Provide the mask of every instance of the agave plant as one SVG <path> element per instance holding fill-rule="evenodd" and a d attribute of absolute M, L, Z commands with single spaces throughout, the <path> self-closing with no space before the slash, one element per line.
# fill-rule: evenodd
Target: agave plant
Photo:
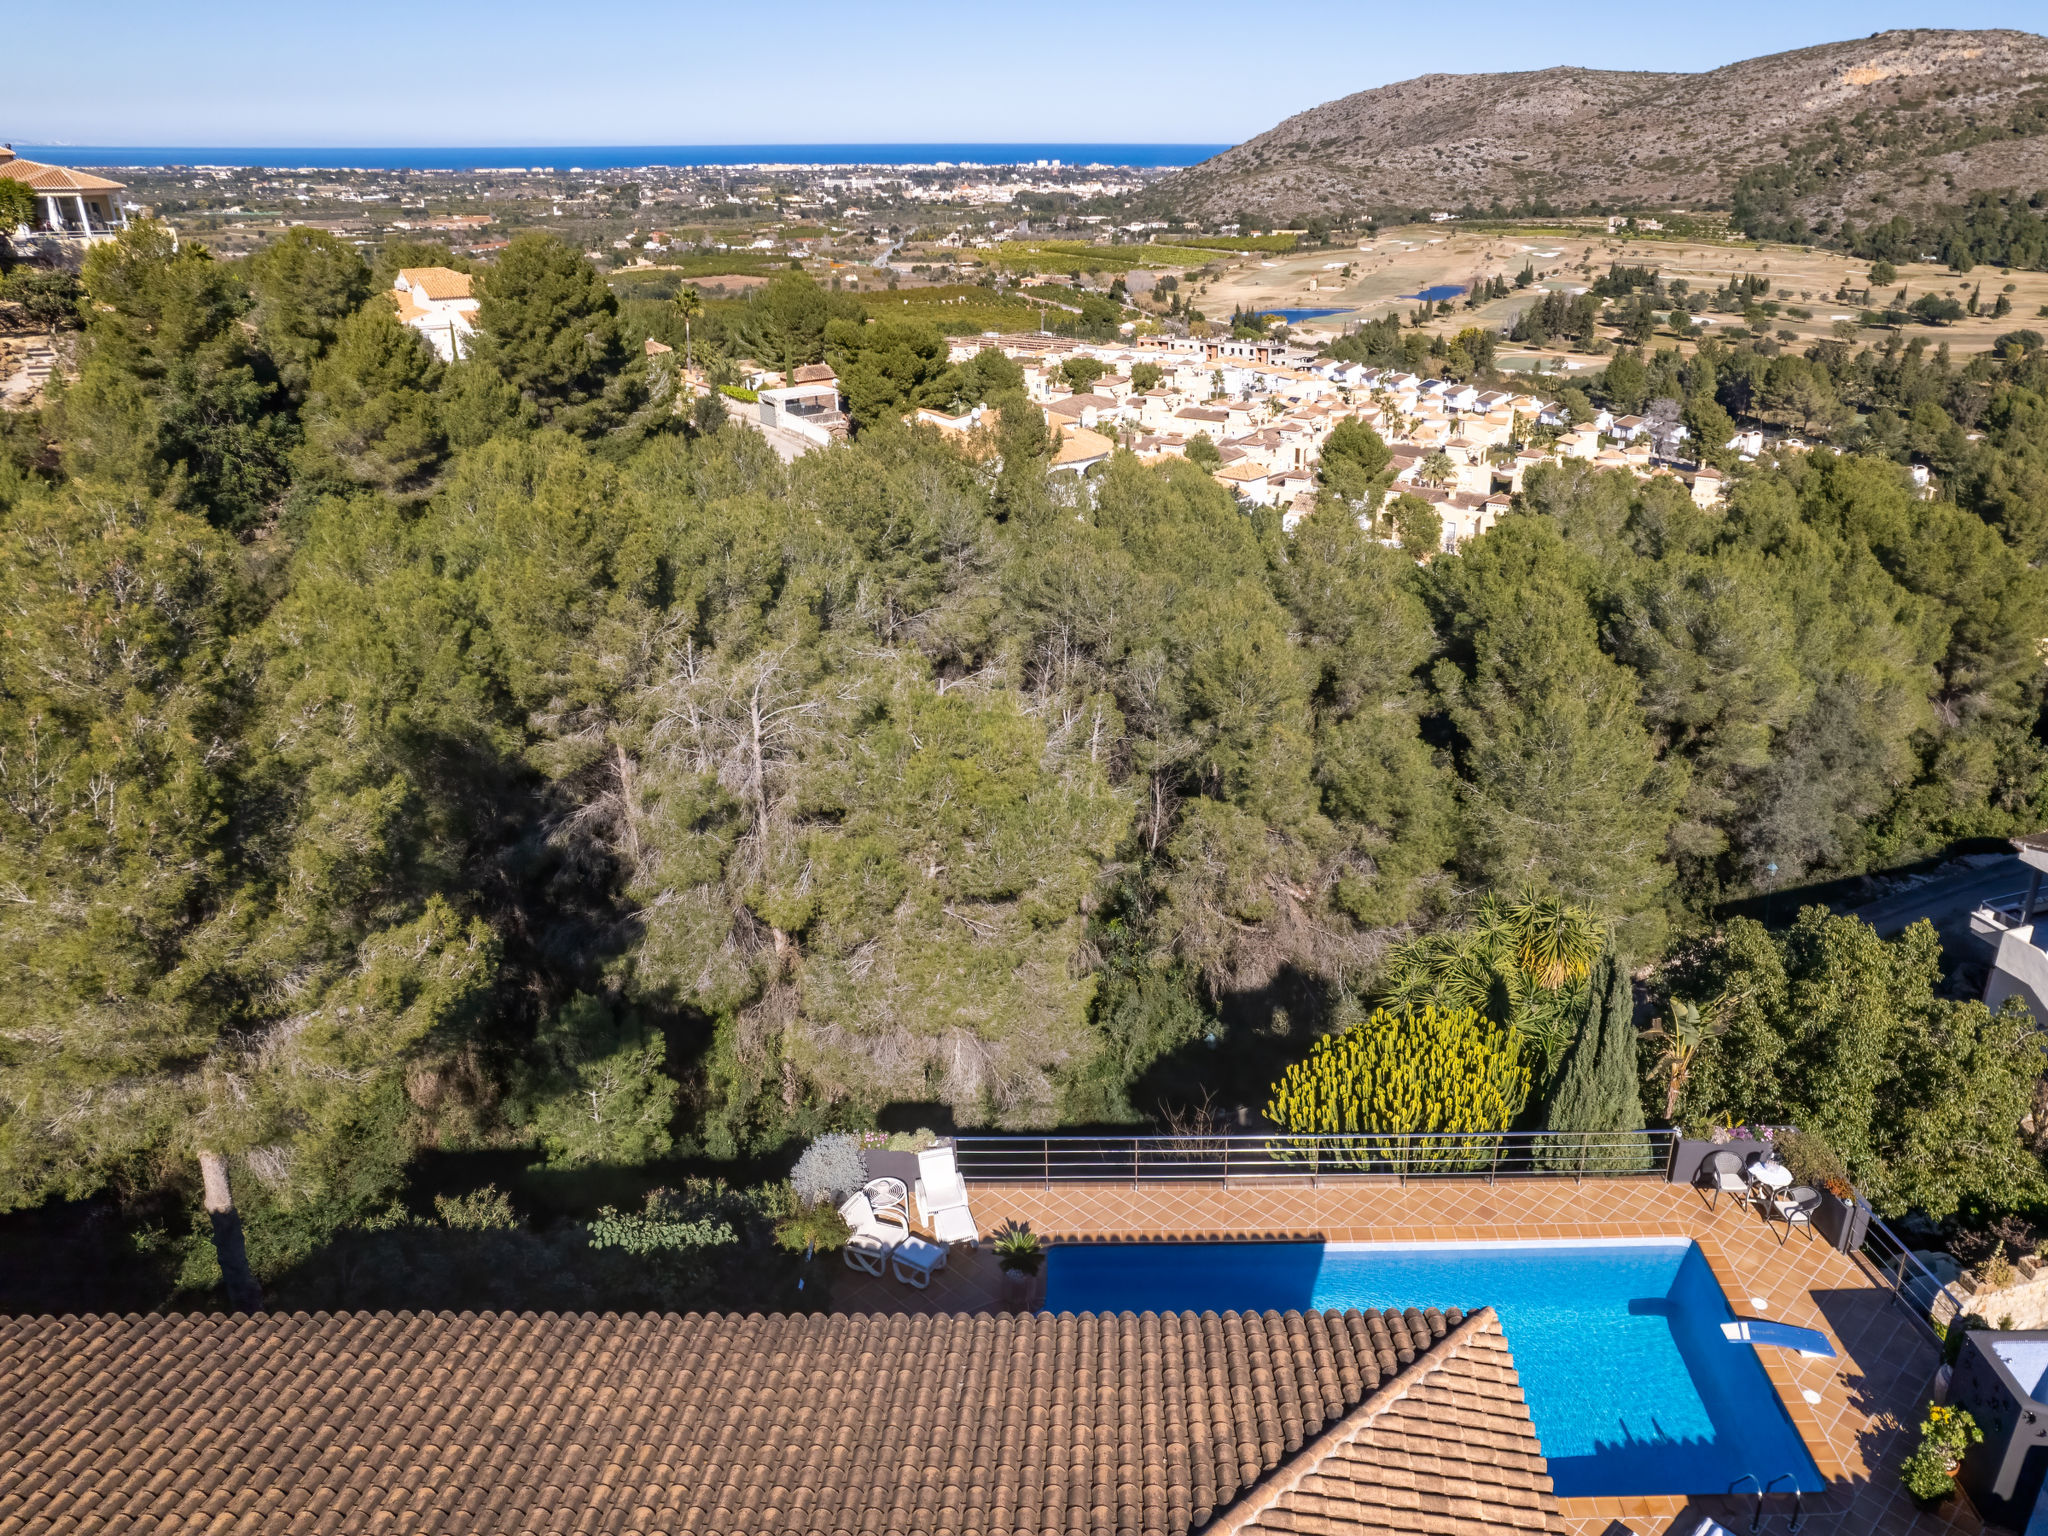
<path fill-rule="evenodd" d="M 1026 1226 L 1013 1220 L 994 1234 L 992 1244 L 1001 1268 L 1007 1272 L 1035 1276 L 1044 1262 L 1045 1251 L 1038 1236 Z"/>

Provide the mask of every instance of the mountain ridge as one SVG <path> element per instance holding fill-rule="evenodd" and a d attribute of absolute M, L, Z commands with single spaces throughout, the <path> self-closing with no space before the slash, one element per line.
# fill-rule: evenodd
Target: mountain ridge
<path fill-rule="evenodd" d="M 2048 187 L 2048 38 L 2025 32 L 1917 29 L 1747 59 L 1702 73 L 1597 70 L 1578 66 L 1486 75 L 1429 74 L 1325 102 L 1161 183 L 1159 199 L 1204 219 L 1464 208 L 1588 210 L 1663 206 L 1728 207 L 1761 188 L 1806 222 L 1878 217 L 1993 189 Z"/>

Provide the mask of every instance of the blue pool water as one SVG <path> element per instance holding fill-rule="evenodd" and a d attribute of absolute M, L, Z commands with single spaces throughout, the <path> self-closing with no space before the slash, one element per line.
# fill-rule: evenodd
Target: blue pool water
<path fill-rule="evenodd" d="M 1351 312 L 1345 308 L 1300 308 L 1264 309 L 1260 311 L 1261 315 L 1276 316 L 1289 324 Z"/>
<path fill-rule="evenodd" d="M 1820 1490 L 1823 1482 L 1750 1345 L 1728 1343 L 1718 1326 L 1734 1316 L 1697 1245 L 1674 1240 L 1590 1245 L 1369 1245 L 1286 1243 L 1055 1246 L 1049 1254 L 1047 1306 L 1054 1311 L 1201 1311 L 1492 1306 L 1500 1316 L 1559 1496 L 1703 1495 L 1727 1490 L 1750 1472 L 1778 1489 Z"/>
<path fill-rule="evenodd" d="M 1453 298 L 1466 292 L 1466 285 L 1434 285 L 1413 294 L 1403 295 L 1398 297 L 1429 302 L 1436 302 Z"/>

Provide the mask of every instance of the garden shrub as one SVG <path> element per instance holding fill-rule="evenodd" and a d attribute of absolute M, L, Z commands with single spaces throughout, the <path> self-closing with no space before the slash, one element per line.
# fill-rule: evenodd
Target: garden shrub
<path fill-rule="evenodd" d="M 859 1148 L 859 1139 L 853 1135 L 835 1133 L 816 1138 L 799 1158 L 792 1172 L 790 1181 L 799 1199 L 806 1204 L 827 1204 L 835 1207 L 867 1183 L 867 1175 Z"/>

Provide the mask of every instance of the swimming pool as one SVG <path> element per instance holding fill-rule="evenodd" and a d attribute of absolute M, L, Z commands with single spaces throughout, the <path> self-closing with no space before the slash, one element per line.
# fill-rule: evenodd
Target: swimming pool
<path fill-rule="evenodd" d="M 1290 325 L 1313 319 L 1348 313 L 1348 308 L 1287 308 L 1261 309 L 1258 313 L 1262 316 L 1277 316 Z"/>
<path fill-rule="evenodd" d="M 1749 1344 L 1729 1344 L 1718 1326 L 1734 1316 L 1698 1247 L 1687 1240 L 1663 1239 L 1581 1244 L 1352 1244 L 1274 1243 L 1054 1246 L 1049 1253 L 1047 1307 L 1055 1311 L 1285 1310 L 1492 1305 L 1501 1318 L 1557 1491 L 1563 1497 L 1705 1494 L 1729 1490 L 1748 1473 L 1775 1488 L 1818 1491 L 1824 1483 Z"/>

